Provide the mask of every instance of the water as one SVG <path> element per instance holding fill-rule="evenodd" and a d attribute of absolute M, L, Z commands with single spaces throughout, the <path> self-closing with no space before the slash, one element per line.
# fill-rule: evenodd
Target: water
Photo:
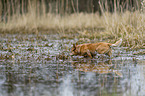
<path fill-rule="evenodd" d="M 115 58 L 109 59 L 101 59 L 99 58 L 89 59 L 77 56 L 71 57 L 68 55 L 70 51 L 69 51 L 73 43 L 77 41 L 77 39 L 74 40 L 70 39 L 61 39 L 56 35 L 47 36 L 49 35 L 42 35 L 38 36 L 32 35 L 26 35 L 20 36 L 22 35 L 6 35 L 0 38 L 1 43 L 0 46 L 0 89 L 0 96 L 113 96 L 145 96 L 145 59 L 144 55 L 132 55 L 133 52 L 131 51 L 126 52 L 124 47 L 117 48 L 113 49 L 113 57 Z"/>

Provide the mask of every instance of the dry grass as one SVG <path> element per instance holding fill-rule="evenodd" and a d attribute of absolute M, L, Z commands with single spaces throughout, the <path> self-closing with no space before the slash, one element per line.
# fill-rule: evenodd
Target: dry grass
<path fill-rule="evenodd" d="M 140 48 L 145 45 L 144 43 L 145 41 L 145 36 L 144 32 L 145 28 L 145 14 L 140 12 L 127 12 L 120 14 L 121 13 L 111 14 L 107 14 L 107 12 L 105 16 L 106 21 L 105 19 L 106 22 L 104 28 L 106 25 L 105 32 L 103 34 L 104 36 L 102 37 L 107 36 L 109 38 L 117 38 L 115 39 L 119 38 L 123 38 L 124 41 L 123 46 L 125 46 L 129 47 L 134 48 L 138 46 L 140 46 Z"/>
<path fill-rule="evenodd" d="M 69 15 L 67 14 L 62 16 L 58 14 L 58 15 L 49 13 L 44 16 L 37 16 L 37 14 L 33 11 L 31 11 L 26 14 L 20 15 L 13 15 L 13 16 L 9 18 L 8 22 L 0 22 L 0 28 L 1 32 L 18 33 L 37 33 L 44 32 L 45 29 L 45 33 L 52 33 L 52 32 L 61 34 L 62 35 L 78 33 L 80 35 L 78 35 L 74 37 L 81 38 L 97 39 L 104 40 L 112 40 L 112 42 L 113 42 L 119 38 L 123 38 L 123 42 L 122 46 L 126 46 L 132 48 L 132 49 L 139 48 L 145 48 L 145 40 L 145 36 L 144 32 L 145 28 L 145 14 L 142 12 L 137 11 L 135 12 L 131 12 L 127 11 L 123 13 L 110 13 L 104 12 L 102 16 L 96 13 L 76 13 Z"/>
<path fill-rule="evenodd" d="M 52 29 L 56 31 L 58 30 L 75 29 L 82 29 L 98 27 L 102 27 L 101 19 L 100 21 L 99 18 L 102 18 L 97 14 L 87 14 L 83 13 L 67 15 L 63 16 L 52 14 L 46 14 L 46 16 L 38 16 L 34 13 L 30 14 L 29 12 L 28 14 L 22 15 L 16 15 L 10 18 L 12 19 L 10 20 L 6 23 L 1 22 L 0 25 L 1 23 L 0 29 L 3 31 L 7 30 L 9 31 L 13 30 L 17 31 L 18 29 L 18 32 L 20 28 L 24 29 L 30 31 L 28 30 L 38 29 L 45 30 L 45 29 L 49 31 L 49 29 Z"/>

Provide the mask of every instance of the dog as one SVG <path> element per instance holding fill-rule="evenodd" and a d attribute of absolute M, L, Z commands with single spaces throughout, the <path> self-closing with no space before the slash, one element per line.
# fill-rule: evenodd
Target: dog
<path fill-rule="evenodd" d="M 73 47 L 72 47 L 70 55 L 72 56 L 73 55 L 77 55 L 87 57 L 94 58 L 92 57 L 96 56 L 97 53 L 102 54 L 108 55 L 110 58 L 112 55 L 112 47 L 116 47 L 121 45 L 122 41 L 122 39 L 120 39 L 120 40 L 113 44 L 109 43 L 100 42 L 98 43 L 94 43 L 80 44 L 81 45 L 75 44 L 77 45 L 73 44 Z"/>

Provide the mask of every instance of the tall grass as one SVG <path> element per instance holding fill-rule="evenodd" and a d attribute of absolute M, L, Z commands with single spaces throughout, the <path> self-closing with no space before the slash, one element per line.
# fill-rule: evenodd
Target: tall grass
<path fill-rule="evenodd" d="M 79 13 L 78 11 L 74 13 L 70 14 L 63 12 L 63 14 L 59 14 L 58 11 L 60 6 L 56 6 L 56 8 L 55 12 L 52 12 L 53 8 L 53 4 L 49 4 L 49 12 L 46 13 L 46 6 L 44 2 L 40 2 L 42 3 L 40 5 L 39 2 L 33 2 L 33 3 L 28 0 L 29 7 L 28 8 L 26 13 L 26 9 L 20 8 L 21 10 L 21 15 L 19 12 L 20 10 L 15 11 L 14 9 L 17 7 L 12 7 L 12 14 L 10 11 L 10 7 L 7 6 L 7 13 L 6 13 L 2 15 L 4 19 L 0 22 L 0 32 L 19 33 L 33 33 L 33 32 L 37 34 L 41 32 L 51 33 L 51 32 L 63 34 L 70 34 L 79 33 L 78 38 L 84 36 L 84 37 L 88 37 L 90 39 L 94 38 L 116 40 L 119 38 L 123 38 L 124 41 L 123 46 L 127 46 L 133 48 L 144 48 L 145 46 L 144 41 L 145 43 L 145 36 L 144 32 L 145 28 L 145 24 L 144 1 L 142 1 L 141 5 L 142 3 L 141 9 L 139 9 L 135 11 L 128 11 L 126 10 L 122 11 L 122 7 L 117 6 L 117 3 L 114 4 L 114 13 L 112 13 L 108 12 L 107 7 L 107 6 L 103 7 L 103 3 L 99 2 L 102 15 L 98 13 Z M 0 14 L 2 14 L 1 9 L 0 7 Z M 25 4 L 22 3 L 23 7 Z M 75 7 L 72 8 L 75 10 Z M 78 10 L 78 6 L 76 9 Z"/>

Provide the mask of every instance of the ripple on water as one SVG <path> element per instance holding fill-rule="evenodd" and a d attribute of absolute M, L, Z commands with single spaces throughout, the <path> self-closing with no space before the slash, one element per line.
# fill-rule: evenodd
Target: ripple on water
<path fill-rule="evenodd" d="M 122 95 L 126 96 L 131 95 L 144 95 L 144 89 L 145 83 L 142 81 L 145 81 L 144 74 L 145 74 L 144 67 L 145 69 L 144 62 L 145 58 L 144 55 L 133 55 L 133 51 L 125 51 L 125 47 L 113 48 L 113 56 L 112 60 L 105 58 L 105 60 L 101 59 L 97 56 L 93 59 L 88 59 L 81 56 L 76 56 L 70 57 L 69 54 L 70 49 L 73 43 L 76 43 L 77 39 L 73 40 L 67 39 L 61 39 L 57 36 L 41 35 L 38 37 L 34 35 L 27 35 L 22 36 L 17 34 L 18 35 L 8 35 L 5 37 L 0 38 L 2 47 L 0 46 L 1 50 L 0 51 L 0 69 L 1 73 L 0 78 L 0 95 L 5 96 L 9 95 L 18 96 L 34 95 L 38 96 L 43 95 L 56 96 L 54 95 L 71 96 L 87 96 L 108 95 L 106 94 L 113 95 Z M 14 58 L 6 58 L 6 54 L 8 56 L 14 55 Z M 9 52 L 9 46 L 12 49 Z"/>

